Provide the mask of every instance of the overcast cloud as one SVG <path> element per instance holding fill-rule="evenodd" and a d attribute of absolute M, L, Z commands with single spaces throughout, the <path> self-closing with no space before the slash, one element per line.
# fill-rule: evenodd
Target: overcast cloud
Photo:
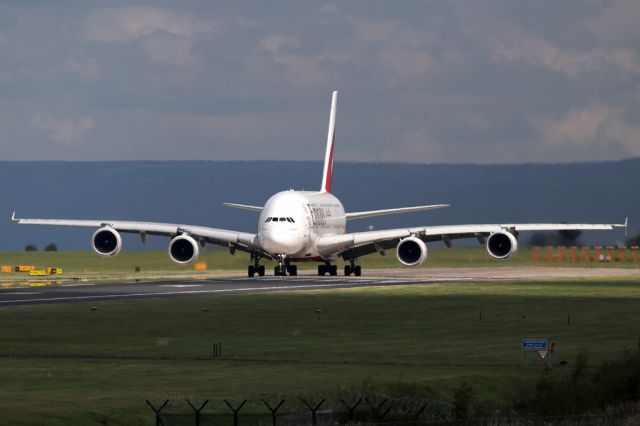
<path fill-rule="evenodd" d="M 640 156 L 640 6 L 639 0 L 529 1 L 493 0 L 473 1 L 203 1 L 121 1 L 0 2 L 0 147 L 2 160 L 160 160 L 181 159 L 240 160 L 245 159 L 322 160 L 331 90 L 339 89 L 336 158 L 343 161 L 458 162 L 563 162 L 619 159 Z"/>

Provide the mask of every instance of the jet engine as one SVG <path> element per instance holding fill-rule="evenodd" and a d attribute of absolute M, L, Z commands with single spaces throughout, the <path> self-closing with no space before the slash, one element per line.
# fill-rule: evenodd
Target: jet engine
<path fill-rule="evenodd" d="M 199 257 L 199 246 L 196 240 L 192 237 L 186 234 L 185 234 L 174 237 L 169 244 L 168 252 L 171 259 L 178 264 L 186 264 L 194 262 Z"/>
<path fill-rule="evenodd" d="M 427 248 L 425 243 L 421 239 L 411 236 L 401 240 L 397 245 L 396 254 L 397 258 L 403 265 L 410 266 L 415 266 L 419 265 L 425 261 L 427 257 Z"/>
<path fill-rule="evenodd" d="M 507 259 L 514 255 L 517 251 L 518 245 L 516 237 L 511 233 L 504 231 L 501 231 L 490 234 L 486 241 L 486 250 L 491 257 L 501 260 Z"/>
<path fill-rule="evenodd" d="M 100 255 L 109 257 L 117 255 L 122 250 L 122 240 L 120 234 L 111 227 L 105 226 L 100 228 L 93 234 L 92 241 L 92 246 L 95 252 Z"/>

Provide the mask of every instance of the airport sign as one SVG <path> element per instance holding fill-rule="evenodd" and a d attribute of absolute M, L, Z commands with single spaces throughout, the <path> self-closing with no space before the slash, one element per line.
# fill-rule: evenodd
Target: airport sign
<path fill-rule="evenodd" d="M 532 350 L 538 351 L 547 349 L 547 339 L 522 339 L 522 349 L 523 351 Z"/>

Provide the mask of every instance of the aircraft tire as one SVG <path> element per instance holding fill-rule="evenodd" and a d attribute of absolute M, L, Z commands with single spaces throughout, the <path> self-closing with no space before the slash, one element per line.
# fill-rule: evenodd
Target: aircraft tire
<path fill-rule="evenodd" d="M 290 276 L 297 276 L 297 265 L 292 265 L 288 266 L 288 271 Z"/>
<path fill-rule="evenodd" d="M 259 265 L 257 269 L 257 271 L 258 275 L 262 277 L 265 276 L 265 269 L 264 265 Z"/>
<path fill-rule="evenodd" d="M 254 277 L 256 270 L 255 272 L 255 267 L 253 265 L 249 265 L 247 270 L 248 274 L 248 277 L 252 278 L 253 277 Z"/>
<path fill-rule="evenodd" d="M 329 268 L 329 272 L 330 276 L 337 276 L 337 265 L 330 265 Z"/>
<path fill-rule="evenodd" d="M 361 265 L 360 267 L 359 265 L 354 267 L 354 275 L 357 276 L 361 276 Z"/>
<path fill-rule="evenodd" d="M 351 266 L 349 265 L 345 265 L 344 268 L 344 275 L 346 276 L 350 276 L 352 272 Z"/>

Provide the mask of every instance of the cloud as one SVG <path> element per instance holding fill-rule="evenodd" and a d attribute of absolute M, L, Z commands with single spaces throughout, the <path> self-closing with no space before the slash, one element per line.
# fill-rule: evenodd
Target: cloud
<path fill-rule="evenodd" d="M 427 74 L 436 63 L 435 59 L 429 52 L 405 50 L 399 49 L 387 48 L 380 51 L 378 55 L 379 64 L 395 78 L 404 81 L 421 77 Z"/>
<path fill-rule="evenodd" d="M 618 106 L 604 105 L 598 105 L 581 109 L 573 109 L 563 116 L 558 118 L 554 117 L 544 117 L 532 120 L 538 129 L 542 140 L 550 146 L 559 145 L 568 145 L 588 149 L 594 146 L 619 146 L 624 150 L 626 155 L 640 156 L 640 125 L 628 122 L 624 108 Z"/>
<path fill-rule="evenodd" d="M 268 54 L 273 63 L 282 68 L 288 80 L 300 86 L 315 86 L 329 81 L 329 71 L 327 68 L 327 64 L 332 61 L 332 54 L 324 50 L 316 53 L 307 53 L 303 51 L 301 42 L 299 38 L 295 36 L 277 33 L 267 35 L 259 40 L 257 44 L 257 49 Z M 259 61 L 254 61 L 249 63 L 253 75 L 257 77 L 265 72 L 270 66 Z"/>
<path fill-rule="evenodd" d="M 91 40 L 105 42 L 122 42 L 132 39 L 152 34 L 160 31 L 179 36 L 191 37 L 200 33 L 208 33 L 216 30 L 216 25 L 211 21 L 184 14 L 179 14 L 167 9 L 148 6 L 130 6 L 114 9 L 101 9 L 90 12 L 84 26 L 86 34 Z"/>
<path fill-rule="evenodd" d="M 621 42 L 636 45 L 640 39 L 640 25 L 638 25 L 638 16 L 640 16 L 640 3 L 636 0 L 616 0 L 603 3 L 603 7 L 599 14 L 586 18 L 586 25 L 597 39 L 614 45 Z"/>
<path fill-rule="evenodd" d="M 297 48 L 300 46 L 300 42 L 299 38 L 294 36 L 283 34 L 270 34 L 263 38 L 258 42 L 258 48 L 262 49 L 276 55 L 280 54 L 282 50 L 289 48 Z"/>
<path fill-rule="evenodd" d="M 64 66 L 66 70 L 73 73 L 77 75 L 81 78 L 85 80 L 96 80 L 100 78 L 100 72 L 98 68 L 97 60 L 93 58 L 87 58 L 69 57 L 66 61 Z"/>
<path fill-rule="evenodd" d="M 130 6 L 114 9 L 101 9 L 90 12 L 84 23 L 85 35 L 92 41 L 112 43 L 137 42 L 151 61 L 169 64 L 184 67 L 201 67 L 203 63 L 203 58 L 193 52 L 193 45 L 196 41 L 210 39 L 221 33 L 221 26 L 213 21 L 197 17 L 193 15 L 176 13 L 169 9 L 146 6 Z"/>
<path fill-rule="evenodd" d="M 571 77 L 576 77 L 581 74 L 603 72 L 613 69 L 620 72 L 628 77 L 634 76 L 640 73 L 640 60 L 637 53 L 623 48 L 608 50 L 597 48 L 581 52 L 569 49 L 564 49 L 557 46 L 541 37 L 516 31 L 509 31 L 507 35 L 500 38 L 493 36 L 489 38 L 489 46 L 494 60 L 498 61 L 515 62 L 519 61 L 565 74 Z"/>
<path fill-rule="evenodd" d="M 83 136 L 95 126 L 95 120 L 90 117 L 83 117 L 75 120 L 71 118 L 55 118 L 51 116 L 46 116 L 38 115 L 33 118 L 32 123 L 35 127 L 43 131 L 53 140 L 65 144 L 71 144 L 82 139 Z"/>
<path fill-rule="evenodd" d="M 167 63 L 172 65 L 190 67 L 201 67 L 204 59 L 193 51 L 193 42 L 183 37 L 178 37 L 168 34 L 155 34 L 147 37 L 141 43 L 143 49 L 149 59 L 153 61 Z"/>
<path fill-rule="evenodd" d="M 352 24 L 357 38 L 366 42 L 372 43 L 377 42 L 381 42 L 389 39 L 396 28 L 400 23 L 396 20 L 369 20 L 351 16 L 346 18 L 346 21 Z"/>

